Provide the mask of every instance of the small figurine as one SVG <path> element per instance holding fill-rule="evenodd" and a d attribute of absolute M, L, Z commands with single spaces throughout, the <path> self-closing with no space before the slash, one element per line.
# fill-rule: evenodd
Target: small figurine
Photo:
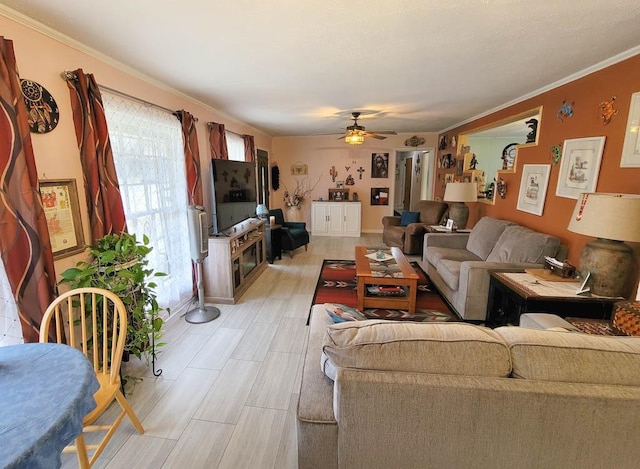
<path fill-rule="evenodd" d="M 568 118 L 573 116 L 573 107 L 575 104 L 575 100 L 570 103 L 569 103 L 565 100 L 563 100 L 563 102 L 557 113 L 557 117 L 562 123 L 564 118 Z"/>
<path fill-rule="evenodd" d="M 532 118 L 524 122 L 526 123 L 531 130 L 530 131 L 527 135 L 526 138 L 526 143 L 534 143 L 536 140 L 537 130 L 538 120 L 534 118 Z"/>
<path fill-rule="evenodd" d="M 474 170 L 477 168 L 478 162 L 478 161 L 475 154 L 476 153 L 472 154 L 472 157 L 469 163 L 469 170 Z"/>
<path fill-rule="evenodd" d="M 601 118 L 604 125 L 608 125 L 611 121 L 612 117 L 618 114 L 618 110 L 614 109 L 613 106 L 617 96 L 612 96 L 611 100 L 607 101 L 603 101 L 599 106 L 601 113 Z"/>
<path fill-rule="evenodd" d="M 562 149 L 560 145 L 552 145 L 550 148 L 551 159 L 553 160 L 553 165 L 557 165 L 561 157 L 561 155 Z"/>

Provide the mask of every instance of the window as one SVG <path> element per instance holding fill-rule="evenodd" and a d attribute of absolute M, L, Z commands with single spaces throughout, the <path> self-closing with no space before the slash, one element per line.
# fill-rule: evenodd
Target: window
<path fill-rule="evenodd" d="M 164 307 L 179 307 L 192 297 L 192 273 L 189 246 L 187 212 L 187 195 L 183 143 L 181 127 L 177 118 L 170 113 L 103 91 L 103 101 L 128 229 L 130 233 L 135 233 L 140 240 L 144 234 L 148 236 L 153 249 L 149 255 L 149 266 L 157 272 L 164 272 L 168 276 L 155 279 L 158 286 L 156 290 L 158 302 Z"/>
<path fill-rule="evenodd" d="M 229 160 L 241 161 L 245 161 L 244 139 L 239 135 L 232 132 L 226 131 L 225 133 L 227 144 L 228 154 Z"/>

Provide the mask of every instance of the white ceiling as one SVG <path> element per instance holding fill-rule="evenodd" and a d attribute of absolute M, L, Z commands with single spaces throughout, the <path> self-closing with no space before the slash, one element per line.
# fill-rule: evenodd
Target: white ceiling
<path fill-rule="evenodd" d="M 640 52 L 640 2 L 636 0 L 393 0 L 194 0 L 168 1 L 136 0 L 85 1 L 69 0 L 0 0 L 3 4 L 119 62 L 273 136 L 302 135 L 336 132 L 350 124 L 350 111 L 364 111 L 360 123 L 370 130 L 395 130 L 399 132 L 437 132 L 528 95 L 618 55 Z"/>

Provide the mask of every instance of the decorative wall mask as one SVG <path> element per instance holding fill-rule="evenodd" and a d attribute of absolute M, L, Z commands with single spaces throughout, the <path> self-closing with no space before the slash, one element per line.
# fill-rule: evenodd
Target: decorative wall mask
<path fill-rule="evenodd" d="M 569 103 L 565 100 L 563 100 L 562 104 L 558 110 L 557 113 L 557 119 L 564 123 L 564 119 L 567 118 L 573 117 L 573 107 L 575 104 L 575 100 L 570 103 Z"/>
<path fill-rule="evenodd" d="M 350 174 L 349 173 L 345 181 L 345 185 L 355 185 L 355 182 L 353 176 Z"/>
<path fill-rule="evenodd" d="M 608 125 L 611 121 L 612 117 L 618 114 L 618 110 L 614 109 L 614 103 L 616 99 L 616 96 L 612 96 L 611 100 L 601 102 L 599 106 L 600 113 L 600 117 L 604 125 Z"/>

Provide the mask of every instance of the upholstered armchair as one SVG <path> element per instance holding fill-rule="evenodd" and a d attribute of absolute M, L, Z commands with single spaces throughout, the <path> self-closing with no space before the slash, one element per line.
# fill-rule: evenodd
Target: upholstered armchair
<path fill-rule="evenodd" d="M 291 257 L 293 257 L 293 251 L 299 247 L 304 246 L 306 251 L 310 239 L 308 231 L 306 229 L 306 222 L 285 222 L 282 209 L 269 209 L 269 215 L 275 217 L 275 223 L 282 226 L 281 231 L 282 232 L 281 237 L 282 250 L 286 250 L 290 252 Z"/>
<path fill-rule="evenodd" d="M 441 223 L 448 209 L 448 204 L 443 202 L 427 200 L 417 202 L 413 213 L 417 220 L 403 225 L 401 216 L 385 216 L 382 218 L 383 228 L 383 242 L 390 247 L 400 247 L 405 254 L 421 254 L 423 247 L 423 239 L 426 231 L 425 227 L 432 225 L 437 225 Z"/>

